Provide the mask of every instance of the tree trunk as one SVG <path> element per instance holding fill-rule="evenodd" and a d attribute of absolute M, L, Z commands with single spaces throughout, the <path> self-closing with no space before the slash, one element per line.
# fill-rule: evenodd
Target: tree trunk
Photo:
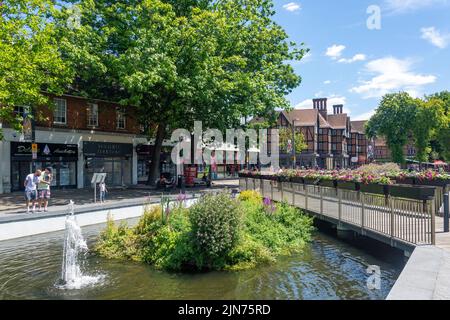
<path fill-rule="evenodd" d="M 149 176 L 147 184 L 150 185 L 154 185 L 156 180 L 159 179 L 160 175 L 160 158 L 162 147 L 163 142 L 165 137 L 165 125 L 160 123 L 158 126 L 155 142 L 153 154 L 152 155 L 150 168 L 149 172 Z"/>

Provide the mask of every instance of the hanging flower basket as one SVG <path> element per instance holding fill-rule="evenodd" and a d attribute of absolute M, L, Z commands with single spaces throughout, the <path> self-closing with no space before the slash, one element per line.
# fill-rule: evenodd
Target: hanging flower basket
<path fill-rule="evenodd" d="M 303 178 L 303 183 L 307 185 L 317 185 L 319 181 L 319 179 L 315 178 L 305 178 L 307 177 Z"/>
<path fill-rule="evenodd" d="M 428 186 L 443 187 L 445 188 L 446 186 L 450 185 L 450 180 L 445 179 L 441 179 L 425 180 L 416 179 L 416 185 Z"/>
<path fill-rule="evenodd" d="M 389 192 L 389 185 L 372 183 L 366 184 L 361 183 L 358 190 L 364 193 L 378 194 L 383 195 L 387 195 Z"/>
<path fill-rule="evenodd" d="M 318 184 L 321 186 L 325 187 L 336 188 L 337 186 L 337 181 L 335 180 L 320 180 Z"/>
<path fill-rule="evenodd" d="M 337 188 L 340 189 L 355 191 L 358 191 L 357 184 L 355 182 L 347 181 L 337 181 Z"/>
<path fill-rule="evenodd" d="M 303 178 L 298 176 L 293 176 L 295 177 L 291 177 L 291 182 L 300 184 L 304 184 L 304 182 Z"/>
<path fill-rule="evenodd" d="M 436 189 L 430 186 L 423 186 L 399 185 L 389 185 L 389 194 L 393 197 L 405 198 L 409 199 L 422 200 L 428 200 L 432 199 L 435 195 L 435 191 Z"/>

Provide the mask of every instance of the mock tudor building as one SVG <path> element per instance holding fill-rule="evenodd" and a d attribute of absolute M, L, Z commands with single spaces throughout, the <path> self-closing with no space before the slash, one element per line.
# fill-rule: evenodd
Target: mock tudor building
<path fill-rule="evenodd" d="M 278 116 L 277 125 L 278 128 L 290 128 L 294 127 L 297 132 L 301 132 L 308 147 L 296 156 L 296 165 L 300 167 L 311 168 L 317 167 L 326 169 L 343 168 L 354 166 L 359 166 L 369 162 L 368 151 L 370 144 L 365 135 L 364 129 L 366 121 L 351 121 L 350 117 L 343 111 L 343 105 L 333 105 L 333 113 L 328 113 L 327 98 L 321 98 L 319 99 L 313 99 L 312 109 L 307 109 L 293 110 L 289 112 L 281 111 Z M 283 154 L 280 157 L 280 165 L 287 167 L 291 165 L 291 155 Z"/>

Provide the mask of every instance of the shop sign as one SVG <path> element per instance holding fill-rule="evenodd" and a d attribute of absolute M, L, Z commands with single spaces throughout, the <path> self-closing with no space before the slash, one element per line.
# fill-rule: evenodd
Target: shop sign
<path fill-rule="evenodd" d="M 23 143 L 11 142 L 11 156 L 17 158 L 21 158 L 28 159 L 32 158 L 34 160 L 41 158 L 47 159 L 50 158 L 73 158 L 76 160 L 78 157 L 78 145 L 74 144 L 70 144 L 66 145 L 65 144 L 35 143 Z"/>
<path fill-rule="evenodd" d="M 132 157 L 133 153 L 133 145 L 131 144 L 114 143 L 92 142 L 83 142 L 83 150 L 84 156 L 91 157 Z"/>

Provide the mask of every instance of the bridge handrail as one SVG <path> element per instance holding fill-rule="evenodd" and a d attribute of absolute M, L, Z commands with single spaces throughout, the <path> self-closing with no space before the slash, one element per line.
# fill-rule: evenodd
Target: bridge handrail
<path fill-rule="evenodd" d="M 334 219 L 339 223 L 344 222 L 361 228 L 362 232 L 370 231 L 379 233 L 394 240 L 398 240 L 416 245 L 435 244 L 436 206 L 435 198 L 427 200 L 416 200 L 361 192 L 322 186 L 308 185 L 290 182 L 281 182 L 263 179 L 247 178 L 240 178 L 240 189 L 245 190 L 259 190 L 263 196 L 278 202 L 283 201 L 314 214 L 328 217 Z"/>

